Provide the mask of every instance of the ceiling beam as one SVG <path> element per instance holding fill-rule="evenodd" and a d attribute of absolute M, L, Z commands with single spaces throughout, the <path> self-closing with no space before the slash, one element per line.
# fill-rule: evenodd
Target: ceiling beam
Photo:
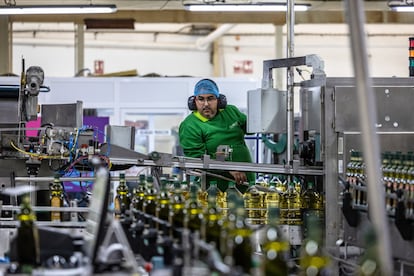
<path fill-rule="evenodd" d="M 133 19 L 137 23 L 229 23 L 240 24 L 247 23 L 251 24 L 260 23 L 268 23 L 278 25 L 284 25 L 286 20 L 286 16 L 284 12 L 241 13 L 237 12 L 199 13 L 193 13 L 181 10 L 163 10 L 159 11 L 119 11 L 114 14 L 90 15 L 14 15 L 9 17 L 9 22 L 68 22 L 81 23 L 86 19 Z M 311 11 L 297 13 L 295 17 L 297 23 L 327 23 L 345 23 L 345 16 L 343 11 L 334 10 L 330 11 L 315 10 Z M 367 11 L 365 16 L 368 23 L 395 23 L 414 24 L 414 16 L 409 13 L 400 13 L 389 11 Z"/>

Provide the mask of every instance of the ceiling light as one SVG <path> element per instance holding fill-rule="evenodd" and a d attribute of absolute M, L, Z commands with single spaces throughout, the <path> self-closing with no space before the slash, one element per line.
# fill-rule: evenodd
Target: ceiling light
<path fill-rule="evenodd" d="M 0 15 L 10 15 L 33 14 L 85 14 L 108 13 L 112 13 L 116 12 L 116 5 L 46 5 L 42 6 L 38 5 L 30 5 L 22 6 L 12 6 L 0 7 Z"/>
<path fill-rule="evenodd" d="M 287 7 L 285 3 L 277 3 L 273 4 L 184 4 L 185 9 L 190 11 L 215 12 L 271 12 L 280 11 L 284 12 L 287 11 Z M 306 11 L 310 6 L 310 4 L 294 4 L 294 11 Z"/>
<path fill-rule="evenodd" d="M 399 12 L 414 12 L 414 6 L 410 5 L 390 5 L 391 10 Z"/>

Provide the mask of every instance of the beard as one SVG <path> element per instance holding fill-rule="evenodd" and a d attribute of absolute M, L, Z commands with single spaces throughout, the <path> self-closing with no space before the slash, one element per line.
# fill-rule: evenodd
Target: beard
<path fill-rule="evenodd" d="M 202 114 L 205 118 L 210 119 L 211 119 L 216 115 L 216 111 L 215 113 L 211 108 L 205 107 L 207 108 L 203 108 L 202 110 Z"/>

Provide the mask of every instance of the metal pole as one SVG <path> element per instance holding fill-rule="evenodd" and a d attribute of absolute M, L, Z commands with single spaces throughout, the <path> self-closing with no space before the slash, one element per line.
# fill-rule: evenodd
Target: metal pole
<path fill-rule="evenodd" d="M 75 75 L 79 73 L 83 68 L 84 70 L 84 56 L 85 48 L 84 27 L 84 23 L 77 23 L 75 26 Z"/>
<path fill-rule="evenodd" d="M 371 79 L 369 73 L 365 41 L 365 35 L 364 26 L 365 20 L 363 6 L 360 0 L 347 0 L 345 10 L 348 14 L 348 21 L 350 32 L 351 44 L 358 103 L 361 125 L 363 150 L 367 174 L 367 182 L 369 210 L 373 225 L 377 235 L 378 245 L 378 253 L 382 275 L 393 275 L 393 267 L 388 222 L 388 218 L 386 214 L 384 189 L 381 180 L 382 174 L 380 170 L 381 166 L 379 148 L 379 142 L 376 133 L 375 125 L 377 116 L 375 107 L 376 105 Z"/>
<path fill-rule="evenodd" d="M 292 67 L 288 67 L 287 70 L 287 160 L 288 164 L 293 164 L 294 131 L 294 76 L 294 70 Z M 287 5 L 286 21 L 287 27 L 287 58 L 290 58 L 294 56 L 294 24 L 295 20 L 294 15 L 294 0 L 288 0 Z"/>

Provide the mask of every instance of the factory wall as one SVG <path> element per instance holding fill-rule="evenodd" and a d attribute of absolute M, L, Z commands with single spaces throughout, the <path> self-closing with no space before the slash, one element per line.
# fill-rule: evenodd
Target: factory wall
<path fill-rule="evenodd" d="M 218 71 L 221 77 L 247 77 L 260 78 L 262 73 L 262 62 L 267 59 L 282 58 L 286 56 L 286 43 L 284 34 L 282 45 L 283 49 L 275 49 L 274 25 L 264 25 L 256 28 L 256 32 L 246 31 L 243 26 L 237 25 L 233 29 L 224 35 L 218 42 L 218 53 L 220 62 L 213 68 L 211 47 L 204 49 L 198 49 L 195 44 L 200 36 L 166 35 L 160 34 L 151 40 L 148 35 L 132 35 L 128 41 L 128 34 L 102 34 L 95 36 L 91 33 L 87 33 L 85 39 L 85 67 L 93 71 L 95 61 L 100 60 L 104 62 L 104 73 L 109 73 L 136 69 L 141 76 L 155 73 L 164 76 L 211 76 Z M 317 54 L 324 60 L 326 72 L 329 77 L 349 77 L 353 75 L 352 63 L 347 26 L 342 24 L 338 25 L 301 25 L 295 26 L 294 46 L 294 55 L 299 56 L 311 54 Z M 75 72 L 74 59 L 73 34 L 65 39 L 57 36 L 53 37 L 38 34 L 34 37 L 25 37 L 21 33 L 14 39 L 13 56 L 13 72 L 19 74 L 21 70 L 21 60 L 24 56 L 27 65 L 38 65 L 43 67 L 47 76 L 58 77 L 74 76 Z M 388 77 L 393 76 L 404 77 L 408 76 L 408 37 L 413 35 L 409 25 L 367 25 L 367 51 L 370 64 L 371 75 L 375 77 Z"/>

